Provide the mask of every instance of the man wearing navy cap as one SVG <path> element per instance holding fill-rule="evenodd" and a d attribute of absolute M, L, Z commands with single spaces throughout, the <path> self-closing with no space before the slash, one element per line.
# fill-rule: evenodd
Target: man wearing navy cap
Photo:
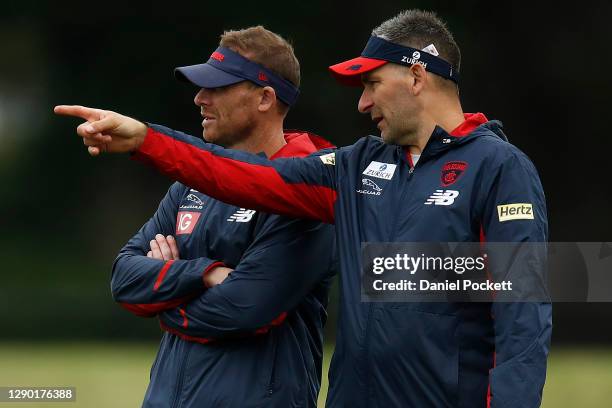
<path fill-rule="evenodd" d="M 156 360 L 153 365 L 143 407 L 278 407 L 316 407 L 322 366 L 322 330 L 325 322 L 328 290 L 333 269 L 334 241 L 333 227 L 314 221 L 292 219 L 225 204 L 181 183 L 174 183 L 154 215 L 120 252 L 113 266 L 112 289 L 114 299 L 138 316 L 148 317 L 157 316 L 164 333 Z M 260 26 L 238 31 L 227 31 L 221 37 L 221 45 L 205 64 L 176 68 L 175 76 L 200 88 L 194 100 L 203 118 L 203 134 L 206 141 L 239 151 L 258 153 L 273 159 L 284 157 L 303 157 L 319 149 L 333 146 L 319 137 L 302 131 L 283 132 L 283 119 L 297 97 L 300 77 L 299 64 L 289 43 L 277 35 Z"/>
<path fill-rule="evenodd" d="M 475 242 L 487 248 L 489 242 L 515 243 L 543 242 L 547 241 L 547 216 L 544 196 L 537 172 L 528 157 L 507 141 L 500 122 L 488 120 L 483 113 L 464 114 L 458 95 L 460 51 L 450 31 L 434 13 L 408 9 L 375 28 L 360 57 L 329 67 L 339 82 L 364 86 L 357 109 L 374 120 L 383 137 L 366 136 L 352 145 L 293 160 L 269 161 L 253 156 L 241 155 L 203 143 L 193 147 L 185 134 L 152 125 L 148 126 L 114 113 L 92 123 L 84 123 L 76 130 L 90 148 L 134 153 L 134 159 L 150 163 L 161 172 L 223 200 L 281 214 L 306 217 L 335 224 L 340 252 L 341 289 L 340 310 L 335 352 L 330 369 L 330 384 L 327 407 L 495 407 L 536 407 L 540 405 L 552 327 L 551 306 L 548 300 L 524 302 L 369 302 L 362 299 L 362 243 L 391 242 Z M 496 280 L 506 273 L 519 273 L 537 283 L 544 258 L 515 255 L 508 270 L 499 269 L 496 262 L 487 262 L 488 271 Z M 198 166 L 181 160 L 188 151 Z"/>

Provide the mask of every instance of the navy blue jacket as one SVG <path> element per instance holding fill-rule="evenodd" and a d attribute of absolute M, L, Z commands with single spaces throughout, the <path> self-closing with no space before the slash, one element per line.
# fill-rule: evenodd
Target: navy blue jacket
<path fill-rule="evenodd" d="M 164 334 L 153 368 L 143 407 L 236 407 L 315 407 L 320 386 L 322 354 L 322 329 L 325 322 L 329 283 L 335 267 L 333 255 L 335 242 L 333 227 L 319 222 L 266 214 L 226 204 L 177 182 L 170 187 L 154 215 L 121 251 L 114 264 L 111 285 L 114 298 L 129 310 L 140 316 L 158 316 Z M 286 134 L 287 143 L 274 157 L 305 156 L 328 144 L 316 136 L 303 133 Z M 181 260 L 167 262 L 146 257 L 150 242 L 158 233 L 176 236 Z M 223 283 L 208 289 L 203 285 L 203 274 L 219 264 L 235 269 Z"/>
<path fill-rule="evenodd" d="M 361 242 L 476 242 L 485 240 L 496 242 L 543 242 L 547 240 L 547 217 L 543 190 L 534 166 L 526 156 L 506 140 L 499 122 L 488 122 L 483 114 L 466 115 L 466 122 L 450 134 L 436 127 L 417 164 L 413 165 L 406 148 L 384 144 L 379 137 L 368 136 L 347 147 L 320 152 L 308 158 L 267 161 L 252 155 L 221 149 L 205 143 L 193 143 L 184 134 L 153 125 L 134 158 L 152 164 L 163 173 L 227 202 L 287 215 L 307 217 L 335 224 L 340 255 L 341 285 L 340 312 L 336 347 L 329 374 L 330 384 L 327 407 L 497 407 L 539 407 L 546 373 L 546 362 L 552 327 L 552 312 L 550 303 L 367 303 L 361 301 Z M 500 220 L 496 206 L 530 202 L 534 219 Z M 533 268 L 532 264 L 518 260 L 518 267 Z"/>

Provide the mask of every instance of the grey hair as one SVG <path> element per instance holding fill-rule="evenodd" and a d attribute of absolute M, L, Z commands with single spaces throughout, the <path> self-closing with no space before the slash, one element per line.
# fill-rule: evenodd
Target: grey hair
<path fill-rule="evenodd" d="M 448 29 L 445 22 L 438 17 L 435 12 L 419 10 L 420 9 L 409 9 L 401 12 L 395 16 L 387 20 L 373 30 L 371 35 L 383 38 L 388 41 L 418 49 L 422 49 L 431 44 L 435 46 L 439 53 L 439 57 L 447 61 L 458 71 L 460 69 L 461 57 L 460 50 L 454 39 L 452 34 Z"/>

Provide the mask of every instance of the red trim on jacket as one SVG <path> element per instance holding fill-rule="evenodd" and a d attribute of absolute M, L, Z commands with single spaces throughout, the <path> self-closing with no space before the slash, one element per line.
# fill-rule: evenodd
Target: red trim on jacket
<path fill-rule="evenodd" d="M 164 265 L 160 271 L 154 285 L 153 290 L 153 291 L 157 291 L 163 280 L 168 270 L 171 266 L 174 261 L 175 260 L 168 260 Z"/>
<path fill-rule="evenodd" d="M 273 167 L 243 162 L 215 155 L 208 151 L 200 149 L 186 142 L 182 142 L 162 133 L 159 133 L 149 127 L 144 142 L 133 154 L 134 159 L 153 164 L 163 173 L 206 194 L 206 191 L 210 191 L 211 185 L 215 187 L 215 196 L 222 201 L 232 204 L 240 203 L 242 207 L 258 210 L 266 210 L 257 203 L 265 199 L 267 205 L 276 202 L 275 212 L 294 217 L 316 219 L 330 224 L 334 223 L 334 204 L 338 195 L 333 188 L 302 183 L 287 183 Z M 239 180 L 255 180 L 259 183 L 266 183 L 268 191 L 275 192 L 262 197 L 259 190 L 253 184 L 246 182 L 240 185 L 240 190 L 231 189 L 224 181 L 228 179 Z M 204 178 L 200 172 L 197 177 L 180 177 L 177 166 L 185 173 L 190 169 L 215 167 L 215 171 L 208 173 Z M 319 209 L 325 208 L 325 213 L 319 213 L 309 204 L 313 201 L 298 199 L 305 196 L 320 201 Z M 299 211 L 292 211 L 295 205 L 302 205 Z M 237 192 L 241 192 L 239 201 L 234 200 Z M 305 133 L 314 146 L 313 137 Z M 292 204 L 283 207 L 282 202 L 288 202 Z M 167 151 L 173 151 L 172 156 L 168 157 Z M 155 163 L 151 161 L 149 157 L 156 157 Z M 175 158 L 181 159 L 175 163 Z M 306 155 L 306 151 L 299 153 Z M 198 183 L 191 183 L 195 179 Z"/>
<path fill-rule="evenodd" d="M 472 132 L 475 128 L 489 121 L 483 113 L 465 113 L 464 116 L 465 120 L 458 126 L 454 130 L 450 132 L 450 135 L 457 137 L 465 136 Z"/>
<path fill-rule="evenodd" d="M 179 307 L 178 308 L 179 312 L 183 318 L 182 328 L 188 328 L 188 321 L 185 310 L 183 308 Z"/>
<path fill-rule="evenodd" d="M 271 329 L 276 326 L 280 326 L 285 320 L 287 316 L 287 312 L 282 312 L 279 316 L 270 323 L 267 325 L 260 328 L 255 331 L 255 334 L 264 334 L 268 332 Z"/>
<path fill-rule="evenodd" d="M 496 350 L 493 353 L 493 358 L 492 367 L 489 371 L 489 381 L 487 389 L 487 394 L 486 399 L 487 403 L 486 408 L 490 408 L 491 401 L 492 397 L 491 388 L 491 369 L 495 368 L 496 362 Z M 481 223 L 480 230 L 480 246 L 481 250 L 485 250 L 486 236 L 482 225 Z M 492 279 L 491 278 L 490 274 L 487 267 L 487 275 L 488 279 Z M 487 261 L 485 258 L 485 268 Z M 493 314 L 491 318 L 494 318 Z"/>
<path fill-rule="evenodd" d="M 211 342 L 215 340 L 208 338 L 204 338 L 192 336 L 187 335 L 180 332 L 167 326 L 163 323 L 160 321 L 159 323 L 162 330 L 163 330 L 174 335 L 175 335 L 183 340 L 195 342 L 202 344 L 206 344 Z"/>
<path fill-rule="evenodd" d="M 159 322 L 161 329 L 175 335 L 184 340 L 189 341 L 197 342 L 203 344 L 207 344 L 216 340 L 213 338 L 207 338 L 192 336 L 183 333 L 177 330 L 171 328 L 166 325 L 160 320 Z M 255 335 L 260 335 L 265 334 L 272 328 L 276 326 L 280 326 L 285 320 L 288 315 L 286 312 L 283 312 L 275 319 L 269 324 L 259 329 L 254 332 Z M 187 320 L 185 311 L 181 308 L 178 309 L 185 320 L 183 327 L 187 328 L 186 320 Z M 249 337 L 246 333 L 243 337 Z"/>
<path fill-rule="evenodd" d="M 412 154 L 411 154 L 409 149 L 405 147 L 406 157 L 410 168 L 414 168 L 414 162 L 413 164 Z"/>
<path fill-rule="evenodd" d="M 487 408 L 491 408 L 492 393 L 491 390 L 491 382 L 489 378 L 489 381 L 487 392 Z M 493 367 L 490 371 L 494 368 L 495 368 L 496 364 L 496 352 L 494 352 L 493 355 L 493 362 L 492 367 Z M 490 372 L 489 373 L 489 377 L 490 377 Z"/>
<path fill-rule="evenodd" d="M 136 315 L 142 317 L 152 317 L 161 312 L 165 310 L 172 309 L 188 301 L 194 297 L 192 296 L 186 297 L 169 301 L 147 304 L 132 304 L 124 302 L 118 302 L 122 307 Z"/>

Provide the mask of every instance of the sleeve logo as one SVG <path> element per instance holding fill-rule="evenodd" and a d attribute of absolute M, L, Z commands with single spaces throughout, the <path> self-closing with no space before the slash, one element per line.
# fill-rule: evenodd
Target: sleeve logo
<path fill-rule="evenodd" d="M 498 205 L 497 208 L 499 222 L 522 219 L 534 219 L 533 209 L 531 203 L 517 203 L 513 204 Z"/>
<path fill-rule="evenodd" d="M 177 216 L 176 229 L 176 235 L 185 234 L 191 234 L 193 230 L 197 223 L 201 213 L 195 212 L 178 212 Z"/>
<path fill-rule="evenodd" d="M 335 165 L 335 152 L 334 152 L 327 154 L 319 156 L 319 157 L 324 164 L 333 165 Z"/>

